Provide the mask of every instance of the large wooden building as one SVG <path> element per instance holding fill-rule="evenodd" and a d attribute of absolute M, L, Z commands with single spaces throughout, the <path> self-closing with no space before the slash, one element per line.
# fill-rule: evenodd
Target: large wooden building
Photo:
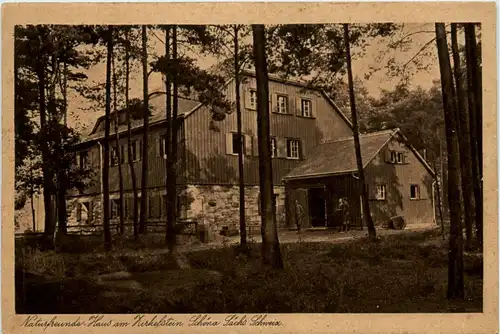
<path fill-rule="evenodd" d="M 352 142 L 352 126 L 340 109 L 323 92 L 311 89 L 301 83 L 270 76 L 270 102 L 271 142 L 274 185 L 277 211 L 282 225 L 293 225 L 295 200 L 299 201 L 311 215 L 305 223 L 311 226 L 332 225 L 328 216 L 330 200 L 318 200 L 331 197 L 342 188 L 331 187 L 329 192 L 319 191 L 317 186 L 327 175 L 329 182 L 351 177 L 350 181 L 343 183 L 354 208 L 359 203 L 359 195 L 351 163 L 342 174 L 328 172 L 328 168 L 339 169 L 325 162 L 340 162 L 354 154 L 354 146 L 334 144 Z M 236 112 L 231 113 L 221 122 L 212 121 L 209 107 L 191 100 L 180 98 L 180 117 L 178 177 L 179 199 L 178 213 L 180 217 L 196 219 L 210 225 L 214 231 L 238 229 L 239 208 L 236 133 Z M 367 168 L 370 182 L 379 182 L 378 177 L 387 178 L 385 192 L 387 199 L 392 198 L 393 182 L 399 182 L 402 201 L 398 207 L 386 214 L 400 213 L 411 215 L 413 220 L 431 221 L 433 214 L 431 177 L 432 171 L 417 152 L 406 146 L 397 150 L 396 158 L 405 150 L 405 164 L 374 164 L 381 159 L 371 157 Z M 68 196 L 70 215 L 69 224 L 101 224 L 102 142 L 104 138 L 104 117 L 100 117 L 90 133 L 77 147 L 79 164 L 90 166 L 95 171 L 92 186 Z M 250 228 L 259 226 L 258 152 L 257 147 L 256 81 L 253 73 L 247 73 L 241 86 L 242 106 L 242 128 L 244 135 L 244 174 L 247 223 Z M 148 221 L 164 221 L 166 213 L 166 158 L 164 146 L 165 129 L 165 95 L 159 94 L 149 102 L 152 108 L 148 143 Z M 141 179 L 142 120 L 132 123 L 132 145 L 128 148 L 126 135 L 127 127 L 124 116 L 119 115 L 119 146 L 115 144 L 116 133 L 111 125 L 109 188 L 110 187 L 111 220 L 118 220 L 119 182 L 117 160 L 118 153 L 123 155 L 122 166 L 125 194 L 125 215 L 130 220 L 132 213 L 132 185 L 126 151 L 131 149 L 139 190 Z M 384 132 L 384 135 L 367 135 L 362 137 L 363 150 L 370 141 L 366 138 L 386 138 L 383 148 L 405 142 L 401 134 Z M 420 207 L 409 205 L 406 200 L 410 193 L 409 182 L 418 186 Z M 225 94 L 231 101 L 235 101 L 234 79 L 225 86 Z M 310 174 L 307 166 L 311 163 L 326 173 L 320 180 L 312 167 Z M 318 156 L 324 157 L 321 162 L 314 162 Z M 323 223 L 317 216 L 325 216 Z"/>

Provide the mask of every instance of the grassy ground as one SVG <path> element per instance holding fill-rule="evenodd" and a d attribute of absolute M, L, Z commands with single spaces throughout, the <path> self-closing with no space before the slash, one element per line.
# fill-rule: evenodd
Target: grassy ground
<path fill-rule="evenodd" d="M 273 271 L 261 267 L 257 243 L 250 255 L 240 254 L 233 246 L 187 253 L 193 270 L 176 270 L 174 261 L 164 251 L 152 250 L 115 251 L 109 254 L 100 253 L 70 254 L 36 251 L 25 249 L 16 251 L 16 289 L 18 313 L 30 312 L 39 313 L 226 313 L 349 312 L 482 312 L 482 255 L 467 253 L 465 257 L 465 277 L 466 299 L 462 301 L 449 301 L 445 298 L 447 278 L 447 246 L 436 231 L 418 232 L 407 231 L 400 234 L 382 237 L 380 242 L 372 244 L 362 239 L 337 244 L 305 241 L 283 244 L 282 249 L 285 266 L 284 271 Z M 104 287 L 95 283 L 97 275 L 126 270 L 133 276 L 127 282 L 136 282 L 137 286 L 113 284 Z M 20 275 L 22 270 L 45 276 L 44 284 L 38 276 Z"/>

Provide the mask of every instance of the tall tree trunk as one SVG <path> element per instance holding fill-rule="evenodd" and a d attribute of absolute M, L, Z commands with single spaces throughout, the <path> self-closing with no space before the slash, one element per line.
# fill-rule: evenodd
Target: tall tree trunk
<path fill-rule="evenodd" d="M 351 115 L 353 126 L 353 133 L 355 148 L 356 158 L 360 182 L 361 184 L 362 205 L 363 215 L 365 219 L 365 224 L 367 227 L 370 240 L 376 240 L 376 230 L 371 215 L 369 205 L 367 188 L 364 173 L 359 136 L 358 118 L 355 103 L 355 97 L 353 85 L 353 78 L 351 61 L 349 37 L 349 29 L 348 24 L 344 24 L 344 37 L 346 52 L 346 56 L 348 75 L 349 94 L 350 98 Z"/>
<path fill-rule="evenodd" d="M 283 264 L 278 237 L 277 228 L 275 205 L 273 198 L 273 183 L 272 164 L 270 146 L 269 96 L 269 90 L 268 75 L 266 53 L 265 29 L 264 25 L 252 25 L 253 35 L 253 49 L 255 61 L 257 88 L 257 121 L 259 164 L 259 174 L 261 202 L 261 216 L 262 252 L 264 264 L 270 264 L 272 268 L 279 269 L 283 269 Z"/>
<path fill-rule="evenodd" d="M 174 219 L 175 204 L 171 194 L 175 192 L 172 187 L 171 180 L 176 177 L 172 173 L 172 134 L 173 130 L 172 113 L 172 83 L 170 77 L 170 73 L 166 73 L 165 76 L 166 98 L 166 112 L 167 132 L 165 142 L 167 159 L 166 164 L 166 188 L 167 194 L 166 204 L 167 216 L 166 243 L 170 253 L 173 253 L 176 242 Z M 165 56 L 168 62 L 171 58 L 170 51 L 170 44 L 171 38 L 170 38 L 172 27 L 167 25 L 165 28 Z"/>
<path fill-rule="evenodd" d="M 233 31 L 234 33 L 234 59 L 235 81 L 236 110 L 237 122 L 237 132 L 240 148 L 238 152 L 238 164 L 239 186 L 239 211 L 240 233 L 240 246 L 246 246 L 247 242 L 247 236 L 245 216 L 245 193 L 244 170 L 244 162 L 243 157 L 245 146 L 243 143 L 242 128 L 241 104 L 240 89 L 241 84 L 240 75 L 239 52 L 239 41 L 238 39 L 239 29 L 236 24 Z"/>
<path fill-rule="evenodd" d="M 464 211 L 464 220 L 466 231 L 466 249 L 470 249 L 472 241 L 472 230 L 474 223 L 474 201 L 472 165 L 470 134 L 469 118 L 468 111 L 465 105 L 465 93 L 463 87 L 464 83 L 460 63 L 460 56 L 458 46 L 457 27 L 457 23 L 452 23 L 451 26 L 452 51 L 453 55 L 454 71 L 456 90 L 458 118 L 457 125 L 459 144 L 460 157 L 461 177 Z"/>
<path fill-rule="evenodd" d="M 481 246 L 483 241 L 483 226 L 482 173 L 482 119 L 482 111 L 481 90 L 478 86 L 481 86 L 478 76 L 477 61 L 477 47 L 475 37 L 475 33 L 474 24 L 468 22 L 465 26 L 465 44 L 466 54 L 467 76 L 467 90 L 470 130 L 472 158 L 472 169 L 474 184 L 475 211 L 476 233 L 476 237 L 479 245 Z"/>
<path fill-rule="evenodd" d="M 115 118 L 114 126 L 115 136 L 115 143 L 117 152 L 118 162 L 119 189 L 119 231 L 122 236 L 124 233 L 125 222 L 124 215 L 124 187 L 123 183 L 122 160 L 123 159 L 120 142 L 119 129 L 120 118 L 117 106 L 117 81 L 115 63 L 115 58 L 113 53 L 112 62 L 112 69 L 113 91 L 113 107 Z"/>
<path fill-rule="evenodd" d="M 134 165 L 134 158 L 132 152 L 132 146 L 131 115 L 129 100 L 129 92 L 130 70 L 130 46 L 129 31 L 127 26 L 127 30 L 125 32 L 125 97 L 127 124 L 127 145 L 128 161 L 131 177 L 133 193 L 133 230 L 134 236 L 137 240 L 138 234 L 138 219 L 139 221 L 138 212 L 139 201 L 138 196 L 137 180 Z M 135 145 L 134 150 L 138 149 Z M 136 155 L 138 152 L 136 151 Z"/>
<path fill-rule="evenodd" d="M 33 232 L 36 232 L 36 218 L 34 204 L 34 195 L 33 176 L 32 169 L 30 166 L 30 178 L 31 182 L 30 187 L 30 196 L 32 219 L 33 228 Z"/>
<path fill-rule="evenodd" d="M 40 141 L 40 145 L 42 156 L 43 189 L 45 215 L 44 224 L 45 224 L 44 229 L 45 236 L 48 238 L 53 236 L 55 228 L 55 223 L 52 203 L 53 185 L 53 175 L 50 166 L 50 161 L 48 143 L 46 133 L 47 129 L 46 108 L 46 96 L 45 98 L 46 81 L 45 64 L 40 56 L 37 58 L 37 69 L 38 87 L 39 101 L 40 123 L 40 132 L 41 136 Z M 42 41 L 40 41 L 40 46 L 41 48 Z"/>
<path fill-rule="evenodd" d="M 104 244 L 106 251 L 111 250 L 112 245 L 109 216 L 110 211 L 109 202 L 109 146 L 110 124 L 111 100 L 111 65 L 113 53 L 113 26 L 109 25 L 107 33 L 107 49 L 106 72 L 105 114 L 105 135 L 103 145 L 103 170 L 102 177 L 103 199 L 102 208 L 103 206 L 103 217 L 104 239 Z"/>
<path fill-rule="evenodd" d="M 439 142 L 439 165 L 440 171 L 439 175 L 437 179 L 437 187 L 438 207 L 440 216 L 441 230 L 443 240 L 445 240 L 446 235 L 445 237 L 444 217 L 443 210 L 444 212 L 443 203 L 443 198 L 441 190 L 444 178 L 443 171 L 443 157 L 441 137 L 439 134 L 439 130 L 437 129 L 436 128 L 437 135 Z M 437 166 L 436 161 L 434 164 L 435 169 L 435 171 Z"/>
<path fill-rule="evenodd" d="M 439 60 L 443 101 L 446 135 L 448 158 L 448 198 L 450 214 L 449 266 L 448 267 L 448 298 L 464 298 L 463 254 L 463 236 L 461 224 L 460 191 L 459 178 L 459 152 L 457 128 L 452 93 L 453 89 L 453 79 L 446 37 L 445 27 L 443 23 L 436 23 L 436 40 Z"/>
<path fill-rule="evenodd" d="M 143 132 L 142 153 L 141 198 L 141 207 L 140 216 L 139 233 L 146 233 L 147 202 L 148 198 L 147 190 L 148 158 L 149 160 L 148 153 L 149 117 L 149 107 L 148 84 L 148 72 L 147 65 L 148 67 L 147 42 L 147 28 L 144 24 L 142 27 L 142 51 L 141 56 L 143 76 Z"/>

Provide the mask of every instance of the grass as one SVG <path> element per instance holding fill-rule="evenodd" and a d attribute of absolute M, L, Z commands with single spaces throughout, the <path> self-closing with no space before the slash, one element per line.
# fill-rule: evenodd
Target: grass
<path fill-rule="evenodd" d="M 445 298 L 447 282 L 447 244 L 441 240 L 438 232 L 409 232 L 382 238 L 379 242 L 371 243 L 364 239 L 342 244 L 312 243 L 303 242 L 283 244 L 281 248 L 285 267 L 283 271 L 274 271 L 261 266 L 258 245 L 253 244 L 251 253 L 240 253 L 236 247 L 224 247 L 220 249 L 192 252 L 187 255 L 193 268 L 187 271 L 175 270 L 175 263 L 167 253 L 154 250 L 115 251 L 109 254 L 100 253 L 70 254 L 24 250 L 16 253 L 16 267 L 62 280 L 49 287 L 35 283 L 22 285 L 26 288 L 18 293 L 28 299 L 20 298 L 18 311 L 77 313 L 262 313 L 308 312 L 312 313 L 411 312 L 482 312 L 482 256 L 465 253 L 465 279 L 466 299 L 462 301 L 449 301 Z M 131 271 L 135 279 L 150 288 L 122 293 L 118 288 L 106 291 L 94 285 L 91 278 L 97 275 L 121 270 Z M 220 279 L 208 279 L 208 271 L 220 272 Z"/>

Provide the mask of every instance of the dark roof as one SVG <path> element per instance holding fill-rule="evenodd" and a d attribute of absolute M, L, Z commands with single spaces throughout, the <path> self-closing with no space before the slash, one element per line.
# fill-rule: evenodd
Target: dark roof
<path fill-rule="evenodd" d="M 150 117 L 150 124 L 152 124 L 163 121 L 166 117 L 165 113 L 166 95 L 164 94 L 150 96 L 149 104 L 152 110 L 152 113 Z M 201 104 L 195 97 L 186 98 L 181 96 L 178 100 L 179 106 L 179 116 L 181 117 L 188 113 Z M 83 134 L 80 142 L 82 142 L 100 139 L 104 136 L 104 131 L 96 131 L 98 125 L 104 118 L 104 116 L 100 116 L 96 122 L 88 132 Z M 141 128 L 143 123 L 142 119 L 137 120 L 132 120 L 132 129 Z M 127 131 L 127 124 L 119 125 L 119 133 Z M 110 128 L 110 135 L 115 134 L 114 128 Z"/>
<path fill-rule="evenodd" d="M 284 177 L 285 180 L 290 179 L 306 178 L 326 176 L 346 173 L 357 172 L 357 165 L 355 153 L 354 139 L 352 136 L 337 139 L 333 141 L 329 141 L 319 145 L 308 154 L 308 158 Z M 360 142 L 362 159 L 364 167 L 373 159 L 399 129 L 389 130 L 360 135 Z"/>

